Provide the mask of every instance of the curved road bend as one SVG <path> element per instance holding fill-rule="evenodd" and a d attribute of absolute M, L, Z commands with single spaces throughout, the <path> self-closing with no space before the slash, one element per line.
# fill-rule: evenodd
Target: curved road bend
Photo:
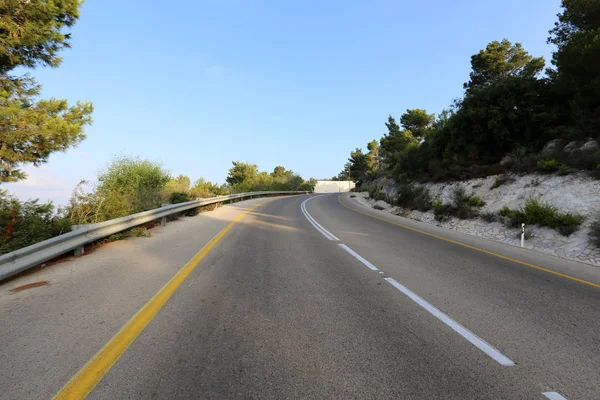
<path fill-rule="evenodd" d="M 315 398 L 564 399 L 600 399 L 600 269 L 428 226 L 363 207 L 344 194 L 254 200 L 240 203 L 198 217 L 168 225 L 148 239 L 137 239 L 101 248 L 92 254 L 41 272 L 51 285 L 8 295 L 7 287 L 35 279 L 34 274 L 0 287 L 0 311 L 2 315 L 1 398 L 50 398 L 75 375 L 83 382 L 90 377 L 76 375 L 129 319 L 218 232 L 244 211 L 249 212 L 210 249 L 168 300 L 88 395 L 90 399 L 203 398 Z"/>

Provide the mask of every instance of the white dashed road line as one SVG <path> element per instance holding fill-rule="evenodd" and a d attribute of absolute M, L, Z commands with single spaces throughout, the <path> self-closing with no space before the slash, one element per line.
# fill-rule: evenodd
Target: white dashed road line
<path fill-rule="evenodd" d="M 370 269 L 374 271 L 378 271 L 378 268 L 376 267 L 357 253 L 344 244 L 339 243 L 341 244 L 338 245 L 350 254 L 355 258 L 365 265 Z"/>
<path fill-rule="evenodd" d="M 557 392 L 543 392 L 542 394 L 547 398 L 551 400 L 567 400 L 566 398 L 561 395 Z"/>

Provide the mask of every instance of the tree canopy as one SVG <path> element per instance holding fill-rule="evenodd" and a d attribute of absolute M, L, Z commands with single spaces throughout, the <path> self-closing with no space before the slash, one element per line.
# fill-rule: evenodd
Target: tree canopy
<path fill-rule="evenodd" d="M 470 81 L 464 84 L 465 89 L 471 89 L 491 84 L 508 77 L 521 77 L 534 78 L 544 67 L 544 61 L 543 57 L 534 58 L 525 51 L 520 43 L 513 44 L 505 38 L 501 42 L 495 41 L 489 43 L 486 47 L 471 57 L 471 63 L 472 71 L 470 74 Z"/>
<path fill-rule="evenodd" d="M 250 164 L 237 161 L 232 161 L 233 166 L 230 168 L 226 181 L 234 192 L 265 191 L 312 191 L 316 183 L 314 179 L 306 181 L 299 175 L 290 170 L 282 166 L 276 166 L 271 174 L 264 171 L 259 172 L 257 164 Z"/>
<path fill-rule="evenodd" d="M 64 29 L 73 25 L 79 16 L 80 1 L 74 0 L 53 1 L 37 0 L 7 0 L 0 3 L 0 183 L 20 180 L 26 177 L 20 166 L 29 163 L 37 166 L 47 161 L 51 153 L 65 151 L 81 142 L 85 137 L 83 127 L 91 123 L 92 104 L 88 102 L 78 102 L 73 106 L 69 106 L 66 100 L 51 99 L 39 101 L 40 87 L 30 75 L 17 76 L 9 74 L 17 67 L 32 68 L 38 66 L 57 67 L 62 61 L 58 54 L 61 49 L 69 47 L 70 33 L 64 33 Z"/>
<path fill-rule="evenodd" d="M 562 0 L 563 12 L 558 15 L 559 20 L 550 32 L 549 42 L 558 46 L 552 57 L 553 68 L 548 71 L 554 87 L 554 92 L 557 97 L 555 112 L 559 114 L 564 114 L 563 110 L 567 110 L 565 125 L 571 126 L 582 135 L 589 135 L 596 136 L 600 130 L 600 2 L 593 0 Z"/>
<path fill-rule="evenodd" d="M 600 150 L 594 150 L 594 146 L 585 154 L 579 151 L 572 154 L 561 148 L 550 153 L 543 147 L 553 138 L 564 144 L 574 140 L 589 141 L 590 136 L 600 142 L 600 2 L 596 0 L 563 0 L 561 12 L 548 40 L 557 47 L 552 58 L 553 67 L 547 70 L 547 76 L 540 76 L 545 64 L 543 58 L 530 55 L 520 43 L 512 43 L 506 39 L 491 42 L 471 57 L 471 69 L 468 82 L 464 83 L 465 94 L 437 116 L 419 108 L 409 109 L 400 116 L 399 124 L 391 114 L 385 123 L 387 130 L 379 142 L 368 142 L 368 154 L 363 154 L 360 148 L 353 150 L 340 176 L 349 176 L 360 184 L 381 176 L 402 180 L 428 180 L 465 179 L 503 172 L 510 168 L 518 172 L 534 170 L 548 158 L 564 170 L 570 167 L 600 171 Z"/>

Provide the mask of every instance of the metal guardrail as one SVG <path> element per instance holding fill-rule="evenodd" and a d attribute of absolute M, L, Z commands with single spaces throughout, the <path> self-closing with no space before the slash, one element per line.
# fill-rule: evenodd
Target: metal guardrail
<path fill-rule="evenodd" d="M 84 245 L 133 227 L 141 225 L 154 220 L 162 218 L 163 224 L 168 216 L 198 207 L 225 202 L 232 200 L 266 195 L 305 194 L 309 192 L 301 191 L 296 192 L 290 191 L 262 191 L 228 195 L 168 205 L 155 209 L 95 224 L 79 225 L 75 230 L 9 253 L 0 256 L 0 281 L 14 275 L 73 250 L 78 254 L 82 254 Z"/>

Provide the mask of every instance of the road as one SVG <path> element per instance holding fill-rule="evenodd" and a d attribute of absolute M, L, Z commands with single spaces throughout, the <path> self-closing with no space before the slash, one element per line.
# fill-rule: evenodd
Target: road
<path fill-rule="evenodd" d="M 0 285 L 0 366 L 0 399 L 80 398 L 89 393 L 89 399 L 163 399 L 168 398 L 213 399 L 246 398 L 369 399 L 600 399 L 600 269 L 412 221 L 364 207 L 345 193 L 250 200 L 154 229 L 153 236 L 112 243 L 82 257 L 71 259 Z M 48 284 L 15 293 L 14 289 L 37 281 Z"/>

